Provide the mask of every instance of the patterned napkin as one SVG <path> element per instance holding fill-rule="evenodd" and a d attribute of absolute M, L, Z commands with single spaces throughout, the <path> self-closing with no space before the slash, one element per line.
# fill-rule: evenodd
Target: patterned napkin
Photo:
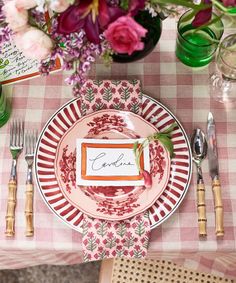
<path fill-rule="evenodd" d="M 89 114 L 93 112 L 105 109 L 109 109 L 124 110 L 134 112 L 135 114 L 142 115 L 142 97 L 140 81 L 138 80 L 127 81 L 125 80 L 117 81 L 119 80 L 87 80 L 82 89 L 81 90 L 81 107 L 83 115 Z"/>
<path fill-rule="evenodd" d="M 148 214 L 148 212 L 144 212 L 129 219 L 120 221 L 110 221 L 92 218 L 84 214 L 83 223 L 83 237 L 82 241 L 84 261 L 100 260 L 106 258 L 120 257 L 141 258 L 146 256 L 150 233 L 150 224 Z M 118 81 L 102 80 L 88 80 L 82 88 L 81 103 L 81 108 L 83 115 L 104 109 L 113 109 L 129 111 L 133 112 L 138 115 L 142 115 L 142 97 L 140 81 L 136 80 L 129 81 L 125 80 Z"/>

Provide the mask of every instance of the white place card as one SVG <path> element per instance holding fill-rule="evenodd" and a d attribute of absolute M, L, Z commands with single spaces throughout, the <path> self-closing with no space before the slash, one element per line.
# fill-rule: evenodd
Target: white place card
<path fill-rule="evenodd" d="M 144 139 L 122 139 L 117 140 L 97 139 L 77 139 L 77 153 L 76 176 L 76 181 L 77 185 L 90 186 L 141 186 L 145 184 L 142 176 L 139 171 L 135 161 L 135 156 L 133 148 L 135 142 L 142 143 Z M 150 170 L 149 147 L 148 146 L 143 149 L 140 159 L 140 165 L 143 170 L 151 171 Z"/>

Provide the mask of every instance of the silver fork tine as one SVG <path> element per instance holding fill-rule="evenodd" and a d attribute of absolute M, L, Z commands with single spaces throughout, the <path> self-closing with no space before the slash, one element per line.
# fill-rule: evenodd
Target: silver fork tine
<path fill-rule="evenodd" d="M 13 122 L 11 122 L 10 129 L 10 146 L 14 145 L 13 144 L 13 126 L 14 126 Z"/>
<path fill-rule="evenodd" d="M 17 145 L 16 144 L 16 142 L 17 134 L 16 136 L 17 126 L 15 119 L 13 122 L 13 146 Z"/>
<path fill-rule="evenodd" d="M 18 121 L 16 121 L 16 141 L 15 145 L 19 145 L 20 143 L 20 122 Z"/>

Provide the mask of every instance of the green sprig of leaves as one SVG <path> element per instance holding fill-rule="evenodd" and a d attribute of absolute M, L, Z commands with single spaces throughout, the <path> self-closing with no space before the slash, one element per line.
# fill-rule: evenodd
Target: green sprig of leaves
<path fill-rule="evenodd" d="M 174 123 L 164 131 L 162 132 L 157 132 L 152 135 L 149 136 L 140 144 L 137 142 L 134 143 L 133 147 L 133 151 L 135 155 L 136 164 L 137 164 L 139 171 L 141 171 L 140 162 L 140 158 L 144 148 L 149 145 L 150 142 L 159 140 L 169 153 L 171 158 L 175 157 L 174 156 L 174 150 L 173 143 L 171 139 L 172 132 L 177 125 L 177 123 Z"/>

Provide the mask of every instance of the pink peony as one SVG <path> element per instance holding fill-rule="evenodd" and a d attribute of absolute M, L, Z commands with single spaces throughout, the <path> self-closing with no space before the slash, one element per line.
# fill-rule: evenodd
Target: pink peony
<path fill-rule="evenodd" d="M 57 13 L 61 13 L 65 11 L 70 6 L 69 1 L 65 0 L 51 0 L 50 6 L 51 10 L 52 10 Z"/>
<path fill-rule="evenodd" d="M 110 43 L 113 50 L 119 53 L 128 53 L 130 56 L 134 51 L 138 50 L 142 50 L 144 48 L 144 44 L 145 43 L 141 42 L 141 38 L 145 36 L 147 32 L 147 30 L 145 29 L 135 21 L 132 17 L 128 16 L 122 16 L 117 19 L 117 20 L 110 24 L 104 34 L 106 38 Z"/>
<path fill-rule="evenodd" d="M 27 10 L 35 7 L 37 4 L 36 0 L 15 0 L 15 3 L 17 4 L 15 4 L 18 9 L 27 9 Z"/>
<path fill-rule="evenodd" d="M 15 34 L 14 39 L 14 41 L 18 49 L 22 51 L 25 56 L 32 59 L 42 60 L 47 58 L 49 55 L 53 47 L 53 43 L 49 36 L 48 37 L 45 33 L 38 29 L 33 27 L 29 27 L 26 31 L 20 32 Z"/>
<path fill-rule="evenodd" d="M 28 13 L 25 9 L 16 7 L 16 2 L 13 0 L 14 1 L 9 1 L 4 4 L 3 9 L 4 14 L 6 18 L 6 22 L 7 22 L 9 27 L 14 31 L 17 32 L 19 31 L 27 28 L 28 18 Z"/>

